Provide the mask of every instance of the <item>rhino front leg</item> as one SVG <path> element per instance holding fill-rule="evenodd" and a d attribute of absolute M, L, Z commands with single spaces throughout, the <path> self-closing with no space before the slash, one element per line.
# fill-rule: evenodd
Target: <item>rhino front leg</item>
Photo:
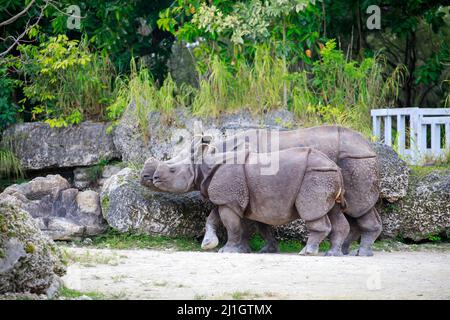
<path fill-rule="evenodd" d="M 306 226 L 309 232 L 309 236 L 306 245 L 300 253 L 300 255 L 317 255 L 319 251 L 319 246 L 322 241 L 327 237 L 331 230 L 331 224 L 328 215 L 326 215 L 314 221 L 306 221 Z"/>
<path fill-rule="evenodd" d="M 227 237 L 228 237 L 226 245 L 219 250 L 220 253 L 248 253 L 251 251 L 248 242 L 248 233 L 246 229 L 240 216 L 237 215 L 233 210 L 228 207 L 224 206 L 219 206 L 219 213 L 221 220 L 225 227 L 227 231 Z"/>
<path fill-rule="evenodd" d="M 347 237 L 349 233 L 350 227 L 348 222 L 341 210 L 340 205 L 335 205 L 331 211 L 328 214 L 332 227 L 330 235 L 331 247 L 329 251 L 324 255 L 329 256 L 343 256 L 342 247 L 343 243 Z"/>
<path fill-rule="evenodd" d="M 219 241 L 217 234 L 217 228 L 222 224 L 219 213 L 218 208 L 214 208 L 210 213 L 207 219 L 205 229 L 205 235 L 202 242 L 201 247 L 205 250 L 209 250 L 214 248 L 218 245 Z"/>

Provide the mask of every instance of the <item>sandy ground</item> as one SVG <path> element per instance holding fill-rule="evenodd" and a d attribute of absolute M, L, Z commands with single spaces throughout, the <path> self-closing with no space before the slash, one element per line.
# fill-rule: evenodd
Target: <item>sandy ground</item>
<path fill-rule="evenodd" d="M 77 262 L 69 266 L 67 275 L 63 279 L 67 287 L 84 292 L 99 292 L 109 298 L 128 299 L 372 299 L 450 299 L 450 251 L 438 252 L 376 252 L 374 257 L 306 257 L 293 254 L 223 254 L 203 252 L 187 252 L 144 250 L 119 250 L 72 248 L 67 248 L 71 255 L 76 257 Z"/>

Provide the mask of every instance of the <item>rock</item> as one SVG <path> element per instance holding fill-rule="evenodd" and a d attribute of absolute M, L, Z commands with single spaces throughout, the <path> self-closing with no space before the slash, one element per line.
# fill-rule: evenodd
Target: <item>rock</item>
<path fill-rule="evenodd" d="M 106 134 L 109 123 L 101 123 L 85 122 L 65 128 L 51 128 L 48 124 L 40 122 L 33 122 L 31 123 L 23 123 L 14 125 L 5 130 L 2 140 L 11 142 L 13 151 L 20 160 L 23 167 L 27 170 L 37 170 L 49 168 L 57 168 L 94 165 L 101 160 L 109 160 L 121 158 L 114 145 L 112 134 Z"/>
<path fill-rule="evenodd" d="M 97 182 L 98 185 L 101 191 L 101 188 L 104 184 L 105 181 L 112 176 L 118 173 L 118 172 L 123 169 L 120 166 L 116 165 L 107 165 L 103 168 L 102 172 L 101 177 Z"/>
<path fill-rule="evenodd" d="M 74 187 L 80 190 L 84 190 L 90 187 L 92 183 L 92 179 L 90 173 L 91 168 L 87 168 L 83 167 L 84 168 L 76 168 L 74 171 L 74 179 L 73 184 L 74 182 Z"/>
<path fill-rule="evenodd" d="M 398 154 L 389 146 L 379 143 L 371 143 L 372 147 L 378 156 L 380 172 L 380 197 L 390 202 L 394 202 L 406 196 L 407 193 L 410 170 L 405 161 L 399 158 Z"/>
<path fill-rule="evenodd" d="M 421 174 L 411 174 L 408 191 L 406 196 L 394 204 L 383 202 L 378 205 L 378 207 L 383 224 L 383 230 L 382 237 L 391 238 L 399 237 L 416 241 L 429 239 L 430 236 L 445 233 L 449 234 L 450 230 L 450 170 L 435 170 L 425 175 Z"/>
<path fill-rule="evenodd" d="M 28 292 L 34 294 L 46 294 L 49 298 L 53 297 L 60 285 L 59 277 L 65 274 L 65 267 L 62 261 L 62 256 L 59 249 L 48 236 L 44 235 L 39 229 L 35 220 L 24 210 L 14 204 L 14 197 L 10 195 L 4 195 L 0 200 L 0 294 L 11 292 Z"/>
<path fill-rule="evenodd" d="M 9 186 L 0 196 L 0 198 L 8 196 L 10 202 L 28 213 L 35 219 L 37 224 L 41 230 L 48 234 L 53 240 L 70 240 L 99 234 L 105 231 L 107 226 L 102 216 L 99 196 L 96 192 L 89 190 L 81 192 L 77 189 L 71 188 L 67 180 L 58 175 L 49 175 L 46 177 L 38 177 L 27 183 Z"/>
<path fill-rule="evenodd" d="M 199 192 L 194 192 L 183 195 L 175 195 L 150 191 L 139 184 L 139 172 L 129 168 L 125 168 L 115 175 L 111 177 L 105 182 L 101 194 L 101 201 L 104 217 L 108 222 L 109 225 L 121 232 L 126 232 L 131 231 L 141 233 L 156 235 L 184 237 L 199 237 L 203 236 L 206 218 L 212 208 L 211 204 L 205 203 L 201 198 Z"/>
<path fill-rule="evenodd" d="M 293 240 L 298 240 L 303 242 L 307 242 L 306 241 L 308 237 L 308 232 L 304 220 L 299 219 L 284 225 L 278 226 L 274 228 L 275 232 L 275 238 L 280 241 Z"/>
<path fill-rule="evenodd" d="M 178 154 L 182 150 L 189 144 L 194 133 L 194 123 L 198 121 L 202 122 L 202 130 L 205 134 L 209 134 L 217 138 L 224 138 L 237 132 L 249 129 L 265 127 L 275 129 L 281 129 L 292 128 L 294 123 L 294 117 L 292 113 L 286 110 L 270 111 L 263 115 L 256 116 L 247 111 L 240 111 L 239 113 L 222 115 L 216 118 L 206 118 L 202 119 L 188 114 L 185 108 L 179 108 L 174 111 L 174 115 L 171 119 L 172 122 L 168 123 L 166 116 L 157 111 L 149 112 L 147 117 L 148 127 L 143 130 L 139 129 L 139 123 L 136 116 L 136 106 L 133 101 L 125 112 L 114 131 L 114 142 L 124 162 L 143 163 L 150 155 L 159 160 L 167 160 Z"/>

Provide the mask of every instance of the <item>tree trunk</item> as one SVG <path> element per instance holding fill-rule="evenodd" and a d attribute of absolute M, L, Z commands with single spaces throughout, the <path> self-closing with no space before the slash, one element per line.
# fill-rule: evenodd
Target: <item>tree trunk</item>
<path fill-rule="evenodd" d="M 416 66 L 416 34 L 414 31 L 409 33 L 406 37 L 405 50 L 405 58 L 404 63 L 408 70 L 408 76 L 406 82 L 404 86 L 404 92 L 405 100 L 404 107 L 413 107 L 415 94 L 414 95 L 415 79 L 414 75 Z"/>

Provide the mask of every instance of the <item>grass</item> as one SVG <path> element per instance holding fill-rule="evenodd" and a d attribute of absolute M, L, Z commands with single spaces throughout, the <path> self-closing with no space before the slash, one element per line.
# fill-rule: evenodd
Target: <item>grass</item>
<path fill-rule="evenodd" d="M 107 233 L 92 238 L 92 246 L 98 248 L 121 249 L 173 249 L 179 251 L 200 251 L 201 249 L 200 243 L 196 239 L 182 238 L 175 238 L 164 236 L 154 235 L 156 236 L 142 234 L 126 233 L 121 233 L 110 228 Z"/>
<path fill-rule="evenodd" d="M 62 297 L 68 299 L 75 299 L 79 298 L 83 296 L 86 296 L 94 300 L 101 300 L 106 298 L 107 297 L 103 294 L 98 292 L 83 292 L 71 289 L 64 286 L 59 289 L 57 296 Z"/>
<path fill-rule="evenodd" d="M 235 300 L 240 300 L 252 298 L 256 298 L 260 296 L 259 295 L 250 293 L 249 291 L 243 291 L 245 292 L 240 291 L 236 291 L 231 294 L 232 299 Z"/>
<path fill-rule="evenodd" d="M 117 254 L 113 253 L 114 254 L 92 253 L 91 251 L 87 251 L 81 254 L 74 252 L 69 249 L 63 250 L 64 259 L 69 263 L 78 263 L 85 266 L 94 266 L 100 264 L 115 266 L 119 264 L 121 258 Z"/>
<path fill-rule="evenodd" d="M 443 164 L 441 165 L 425 166 L 411 165 L 410 167 L 411 171 L 411 175 L 419 178 L 423 178 L 429 174 L 433 171 L 438 170 L 450 170 L 450 164 Z"/>
<path fill-rule="evenodd" d="M 305 245 L 304 243 L 298 240 L 286 240 L 278 242 L 279 251 L 282 253 L 297 253 L 301 251 Z M 261 236 L 255 233 L 250 240 L 250 246 L 253 252 L 258 252 L 265 244 L 265 243 Z M 329 250 L 330 244 L 327 239 L 320 244 L 319 251 L 322 252 Z"/>
<path fill-rule="evenodd" d="M 9 148 L 0 148 L 0 178 L 5 177 L 3 178 L 22 179 L 24 176 L 24 172 L 20 161 Z"/>

